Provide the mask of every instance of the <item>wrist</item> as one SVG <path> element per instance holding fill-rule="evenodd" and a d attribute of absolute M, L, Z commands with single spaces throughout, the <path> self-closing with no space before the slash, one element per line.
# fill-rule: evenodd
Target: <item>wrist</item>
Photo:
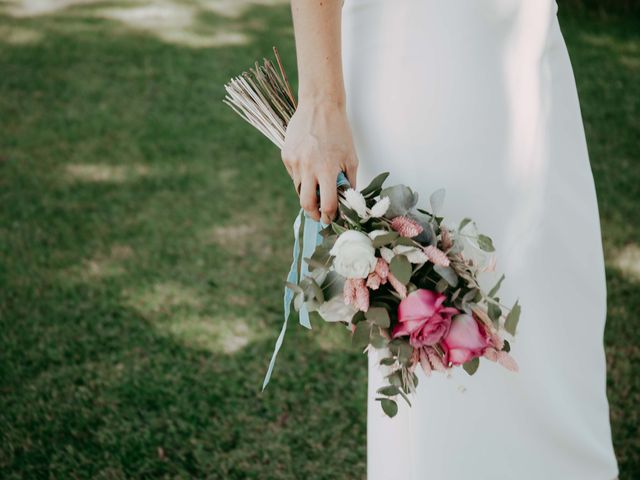
<path fill-rule="evenodd" d="M 319 91 L 311 89 L 307 90 L 300 88 L 298 94 L 298 100 L 299 106 L 306 106 L 323 107 L 345 109 L 346 100 L 344 91 Z"/>

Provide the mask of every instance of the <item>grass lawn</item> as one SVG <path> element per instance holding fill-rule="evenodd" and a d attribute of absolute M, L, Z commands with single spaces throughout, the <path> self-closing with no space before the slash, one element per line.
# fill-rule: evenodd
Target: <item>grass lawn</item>
<path fill-rule="evenodd" d="M 291 245 L 290 224 L 298 207 L 276 149 L 221 104 L 224 82 L 277 45 L 290 71 L 295 63 L 288 5 L 279 0 L 245 1 L 69 1 L 0 2 L 0 478 L 58 478 L 193 477 L 219 479 L 364 479 L 365 468 L 366 357 L 351 350 L 342 329 L 291 329 L 268 392 L 258 391 L 281 320 L 281 287 L 288 265 Z M 638 316 L 640 311 L 640 163 L 640 31 L 637 18 L 581 19 L 561 15 L 577 76 L 599 198 L 606 252 L 610 303 L 606 336 L 612 421 L 622 480 L 640 479 L 640 401 Z"/>

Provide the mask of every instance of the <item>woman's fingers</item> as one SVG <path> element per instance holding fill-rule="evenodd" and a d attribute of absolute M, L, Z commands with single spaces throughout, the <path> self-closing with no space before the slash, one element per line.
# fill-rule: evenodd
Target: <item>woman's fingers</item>
<path fill-rule="evenodd" d="M 357 157 L 353 157 L 355 158 L 349 162 L 345 165 L 344 170 L 351 187 L 352 188 L 356 189 L 356 179 L 357 175 L 358 161 Z"/>
<path fill-rule="evenodd" d="M 338 205 L 337 190 L 337 184 L 336 182 L 337 174 L 332 173 L 326 173 L 319 178 L 321 210 L 321 221 L 325 224 L 330 224 L 335 217 Z"/>
<path fill-rule="evenodd" d="M 302 179 L 300 194 L 300 204 L 303 210 L 312 218 L 317 221 L 320 220 L 320 213 L 318 209 L 317 198 L 317 182 L 315 177 L 311 174 L 306 174 Z"/>

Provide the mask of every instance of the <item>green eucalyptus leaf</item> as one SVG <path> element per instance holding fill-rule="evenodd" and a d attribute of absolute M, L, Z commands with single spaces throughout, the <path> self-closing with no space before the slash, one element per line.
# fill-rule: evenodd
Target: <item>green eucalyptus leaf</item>
<path fill-rule="evenodd" d="M 465 226 L 472 222 L 473 221 L 469 218 L 463 218 L 459 225 L 458 229 L 459 231 L 463 230 Z"/>
<path fill-rule="evenodd" d="M 407 237 L 400 237 L 395 240 L 395 245 L 408 246 L 415 247 L 416 245 L 415 240 L 412 239 Z"/>
<path fill-rule="evenodd" d="M 496 325 L 502 313 L 502 312 L 499 306 L 493 303 L 489 303 L 488 305 L 488 309 L 487 313 L 490 319 L 495 323 Z"/>
<path fill-rule="evenodd" d="M 379 398 L 375 400 L 379 400 L 381 402 L 381 406 L 384 412 L 388 417 L 393 418 L 397 414 L 398 410 L 397 403 L 393 400 L 386 398 Z"/>
<path fill-rule="evenodd" d="M 379 235 L 373 239 L 373 245 L 376 249 L 387 245 L 391 243 L 398 238 L 399 234 L 394 231 L 387 232 L 389 233 Z"/>
<path fill-rule="evenodd" d="M 371 324 L 365 321 L 357 324 L 354 332 L 352 336 L 352 345 L 359 348 L 363 348 L 368 345 L 371 333 Z"/>
<path fill-rule="evenodd" d="M 401 392 L 400 391 L 399 387 L 395 385 L 387 385 L 389 386 L 384 386 L 378 389 L 377 393 L 387 396 L 392 396 L 396 395 Z"/>
<path fill-rule="evenodd" d="M 396 361 L 395 358 L 391 357 L 385 357 L 387 358 L 382 358 L 379 363 L 380 365 L 389 366 L 393 365 Z"/>
<path fill-rule="evenodd" d="M 480 358 L 476 357 L 463 364 L 463 368 L 469 375 L 473 375 L 477 370 L 479 366 L 479 359 Z"/>
<path fill-rule="evenodd" d="M 404 364 L 408 362 L 411 357 L 413 353 L 413 347 L 409 344 L 405 342 L 404 342 L 399 346 L 398 351 L 398 360 L 402 363 Z"/>
<path fill-rule="evenodd" d="M 511 349 L 510 344 L 507 340 L 503 340 L 504 345 L 502 350 L 508 353 Z"/>
<path fill-rule="evenodd" d="M 390 271 L 402 284 L 406 285 L 410 281 L 412 272 L 412 268 L 410 263 L 406 256 L 402 255 L 395 255 L 392 259 L 390 265 Z"/>
<path fill-rule="evenodd" d="M 386 180 L 389 175 L 389 172 L 383 172 L 375 177 L 369 184 L 369 185 L 359 192 L 364 196 L 368 196 L 372 194 L 381 189 L 382 186 Z"/>
<path fill-rule="evenodd" d="M 332 221 L 331 226 L 334 232 L 338 235 L 339 235 L 348 230 L 344 227 L 335 222 L 333 222 Z"/>
<path fill-rule="evenodd" d="M 433 269 L 454 288 L 458 285 L 458 277 L 454 270 L 450 266 L 446 267 L 438 265 L 434 265 Z"/>
<path fill-rule="evenodd" d="M 430 204 L 434 215 L 438 215 L 441 211 L 443 206 L 446 192 L 444 188 L 441 188 L 432 193 L 430 197 Z"/>
<path fill-rule="evenodd" d="M 435 287 L 435 289 L 437 292 L 442 293 L 447 289 L 449 285 L 447 281 L 446 280 L 442 278 L 437 283 Z"/>
<path fill-rule="evenodd" d="M 521 311 L 521 307 L 517 300 L 509 313 L 506 318 L 505 324 L 504 326 L 506 331 L 513 335 L 515 335 L 516 328 L 520 317 Z"/>
<path fill-rule="evenodd" d="M 485 235 L 481 234 L 479 234 L 477 238 L 478 244 L 481 250 L 488 252 L 492 252 L 496 250 L 495 249 L 492 241 L 491 238 Z"/>
<path fill-rule="evenodd" d="M 370 342 L 373 347 L 379 349 L 383 348 L 387 345 L 388 341 L 388 339 L 380 334 L 378 330 L 378 328 L 374 328 L 371 333 L 370 338 Z"/>
<path fill-rule="evenodd" d="M 402 376 L 400 370 L 396 370 L 390 374 L 386 377 L 390 384 L 400 387 L 402 386 Z"/>
<path fill-rule="evenodd" d="M 498 291 L 501 285 L 501 284 L 505 278 L 505 276 L 503 273 L 500 278 L 494 286 L 488 293 L 489 298 L 490 297 L 493 297 Z"/>
<path fill-rule="evenodd" d="M 386 308 L 382 307 L 370 307 L 366 314 L 366 318 L 377 325 L 384 328 L 388 328 L 390 325 L 390 317 L 388 312 Z"/>
<path fill-rule="evenodd" d="M 357 311 L 353 316 L 351 320 L 351 323 L 355 325 L 365 320 L 365 313 L 361 311 Z"/>

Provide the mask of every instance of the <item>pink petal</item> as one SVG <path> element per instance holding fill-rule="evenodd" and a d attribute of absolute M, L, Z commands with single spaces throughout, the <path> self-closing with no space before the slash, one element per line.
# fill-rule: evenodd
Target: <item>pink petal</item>
<path fill-rule="evenodd" d="M 516 361 L 506 351 L 501 351 L 497 353 L 498 359 L 498 363 L 509 370 L 515 372 L 520 371 Z"/>

